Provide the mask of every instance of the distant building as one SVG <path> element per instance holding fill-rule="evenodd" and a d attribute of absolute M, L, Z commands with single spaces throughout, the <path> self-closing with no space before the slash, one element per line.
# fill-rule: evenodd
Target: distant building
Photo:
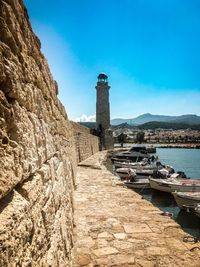
<path fill-rule="evenodd" d="M 97 78 L 98 78 L 97 84 L 95 88 L 96 88 L 97 93 L 96 112 L 96 126 L 97 130 L 100 134 L 101 143 L 102 149 L 109 149 L 113 148 L 114 144 L 113 139 L 113 134 L 111 129 L 110 128 L 110 112 L 109 95 L 109 91 L 110 87 L 108 84 L 108 80 L 107 82 L 108 77 L 105 73 L 100 73 Z"/>

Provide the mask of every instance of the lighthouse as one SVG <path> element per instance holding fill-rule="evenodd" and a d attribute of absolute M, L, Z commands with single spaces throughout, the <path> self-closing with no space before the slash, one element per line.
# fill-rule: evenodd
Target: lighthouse
<path fill-rule="evenodd" d="M 101 143 L 103 149 L 108 149 L 113 148 L 113 138 L 112 131 L 110 128 L 110 110 L 109 95 L 109 91 L 110 87 L 108 83 L 108 76 L 104 73 L 100 73 L 97 78 L 98 78 L 97 84 L 95 88 L 96 88 L 96 94 L 97 98 L 96 105 L 96 127 L 100 135 Z"/>

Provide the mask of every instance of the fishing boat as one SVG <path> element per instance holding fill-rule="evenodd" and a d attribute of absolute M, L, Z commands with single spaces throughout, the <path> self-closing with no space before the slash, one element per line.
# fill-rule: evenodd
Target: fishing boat
<path fill-rule="evenodd" d="M 126 181 L 124 183 L 128 188 L 137 189 L 149 189 L 151 188 L 149 179 L 150 179 L 151 176 L 147 177 L 148 176 L 137 175 L 137 172 L 136 175 L 130 176 L 126 176 Z M 181 179 L 183 175 L 184 176 L 186 175 L 182 172 L 178 172 L 180 173 L 173 173 L 170 177 L 174 179 L 173 177 L 175 177 L 177 179 Z M 162 175 L 159 171 L 158 172 L 154 172 L 154 178 L 159 180 L 160 179 L 164 177 L 167 179 L 167 177 Z"/>
<path fill-rule="evenodd" d="M 138 152 L 134 152 L 129 151 L 125 152 L 118 153 L 113 157 L 115 158 L 111 158 L 112 162 L 114 160 L 129 160 L 133 162 L 138 162 L 144 159 L 145 158 L 149 159 L 150 157 L 151 156 L 147 153 L 143 153 L 142 151 Z"/>
<path fill-rule="evenodd" d="M 150 178 L 149 180 L 151 188 L 157 190 L 170 193 L 173 192 L 177 191 L 184 192 L 200 192 L 200 180 L 179 179 L 175 178 L 162 179 L 158 179 Z"/>
<path fill-rule="evenodd" d="M 115 171 L 121 179 L 124 179 L 128 177 L 133 176 L 137 178 L 137 180 L 142 179 L 148 179 L 149 177 L 153 177 L 153 174 L 158 172 L 151 170 L 141 170 L 129 168 L 119 168 L 116 170 Z"/>
<path fill-rule="evenodd" d="M 122 161 L 122 160 L 120 161 L 116 159 L 113 161 L 113 165 L 114 165 L 116 169 L 119 168 L 124 168 L 124 167 L 136 169 L 134 168 L 149 169 L 155 170 L 158 169 L 165 167 L 166 166 L 162 165 L 160 161 L 155 161 L 157 162 L 152 161 L 150 157 L 150 159 L 144 158 L 144 159 L 138 162 Z"/>
<path fill-rule="evenodd" d="M 185 209 L 185 206 L 194 204 L 199 203 L 200 203 L 200 192 L 172 192 L 172 193 L 177 204 L 181 209 Z"/>
<path fill-rule="evenodd" d="M 117 159 L 113 161 L 113 165 L 114 165 L 116 169 L 119 168 L 136 168 L 138 167 L 147 168 L 145 167 L 149 168 L 150 166 L 147 161 L 143 160 L 139 162 L 134 162 L 118 161 Z"/>
<path fill-rule="evenodd" d="M 123 179 L 130 176 L 130 175 L 132 171 L 133 176 L 138 180 L 143 179 L 155 178 L 156 179 L 166 179 L 170 177 L 170 175 L 175 175 L 175 177 L 177 177 L 181 174 L 178 173 L 174 174 L 174 169 L 168 166 L 165 166 L 167 167 L 157 170 L 159 169 L 152 169 L 134 168 L 136 169 L 130 168 L 119 168 L 114 171 Z"/>

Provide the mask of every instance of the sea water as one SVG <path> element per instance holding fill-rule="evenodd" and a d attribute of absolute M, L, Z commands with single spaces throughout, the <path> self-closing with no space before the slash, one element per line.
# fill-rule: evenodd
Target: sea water
<path fill-rule="evenodd" d="M 176 171 L 184 171 L 188 177 L 192 178 L 193 179 L 200 179 L 200 149 L 193 149 L 173 148 L 157 148 L 157 152 L 156 154 L 161 162 L 161 163 L 172 166 L 175 170 Z"/>

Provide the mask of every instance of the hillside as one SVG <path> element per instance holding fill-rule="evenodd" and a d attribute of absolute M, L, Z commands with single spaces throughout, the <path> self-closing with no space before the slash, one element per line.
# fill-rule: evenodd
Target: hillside
<path fill-rule="evenodd" d="M 160 122 L 152 121 L 154 122 L 149 122 L 142 124 L 137 127 L 140 129 L 145 130 L 149 129 L 154 130 L 159 128 L 164 129 L 172 129 L 174 130 L 187 129 L 189 128 L 193 130 L 200 130 L 200 124 L 192 124 L 194 125 L 184 123 L 168 122 Z"/>
<path fill-rule="evenodd" d="M 111 125 L 117 125 L 125 123 L 127 123 L 130 125 L 139 125 L 150 122 L 163 122 L 182 123 L 192 125 L 196 124 L 200 124 L 200 116 L 198 116 L 194 114 L 187 114 L 178 116 L 160 115 L 155 115 L 148 113 L 144 114 L 143 114 L 135 118 L 129 119 L 122 119 L 120 118 L 111 120 Z"/>

